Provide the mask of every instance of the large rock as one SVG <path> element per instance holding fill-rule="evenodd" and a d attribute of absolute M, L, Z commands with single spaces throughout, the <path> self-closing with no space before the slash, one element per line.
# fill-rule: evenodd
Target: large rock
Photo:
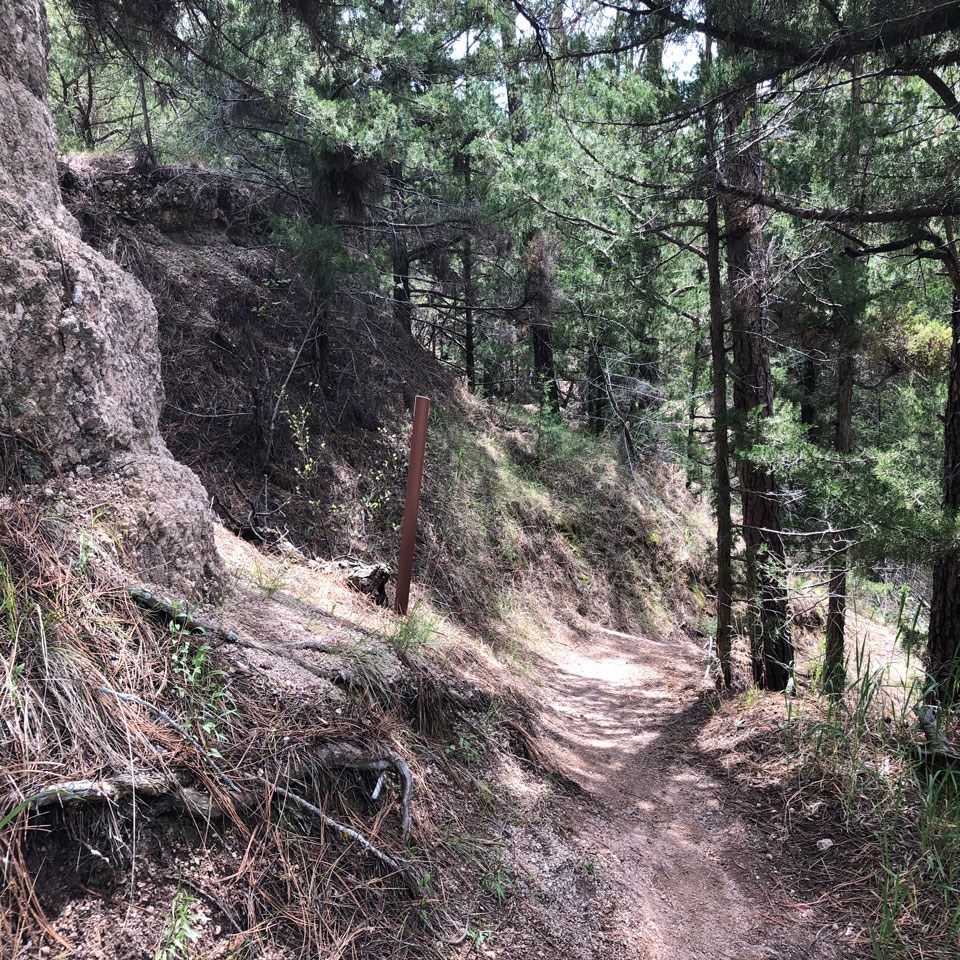
<path fill-rule="evenodd" d="M 216 589 L 223 574 L 212 536 L 212 518 L 203 489 L 195 474 L 172 459 L 157 429 L 162 403 L 156 312 L 148 292 L 132 277 L 81 241 L 77 223 L 62 205 L 57 179 L 55 138 L 52 119 L 44 101 L 47 78 L 46 20 L 43 3 L 36 0 L 0 0 L 0 395 L 0 429 L 11 438 L 20 474 L 29 482 L 72 473 L 82 489 L 110 505 L 119 529 L 134 549 L 144 575 L 194 593 Z"/>

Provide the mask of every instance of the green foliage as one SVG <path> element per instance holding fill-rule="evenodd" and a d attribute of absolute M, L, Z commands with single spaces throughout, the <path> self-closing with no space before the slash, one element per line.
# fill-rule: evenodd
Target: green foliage
<path fill-rule="evenodd" d="M 295 219 L 279 219 L 274 222 L 273 236 L 292 253 L 300 265 L 303 272 L 311 281 L 318 295 L 324 297 L 332 295 L 348 276 L 356 272 L 358 267 L 351 258 L 341 233 L 336 226 L 321 224 L 312 224 L 301 218 Z"/>
<path fill-rule="evenodd" d="M 158 945 L 154 954 L 154 960 L 183 960 L 195 954 L 192 945 L 200 939 L 200 932 L 197 928 L 197 919 L 195 915 L 196 899 L 187 892 L 178 886 Z"/>
<path fill-rule="evenodd" d="M 879 960 L 910 954 L 923 942 L 924 955 L 946 958 L 954 953 L 960 930 L 960 915 L 955 902 L 960 876 L 960 780 L 955 769 L 919 760 L 910 732 L 916 712 L 925 706 L 927 691 L 912 667 L 909 643 L 905 682 L 893 685 L 884 666 L 875 666 L 862 644 L 857 647 L 847 670 L 849 679 L 843 696 L 809 704 L 790 702 L 784 736 L 789 750 L 799 761 L 804 803 L 816 803 L 825 793 L 840 800 L 845 821 L 852 828 L 866 830 L 870 838 L 862 856 L 875 867 L 878 898 L 876 922 L 869 928 L 872 955 Z M 932 937 L 924 919 L 935 917 L 937 933 Z M 904 632 L 913 628 L 901 619 Z M 901 617 L 907 606 L 901 603 Z"/>
<path fill-rule="evenodd" d="M 183 704 L 189 718 L 202 735 L 211 756 L 220 757 L 213 743 L 225 739 L 224 726 L 237 711 L 226 672 L 214 667 L 210 661 L 210 646 L 204 643 L 197 644 L 194 636 L 172 621 L 168 627 L 173 640 L 170 652 L 170 661 L 176 695 Z"/>
<path fill-rule="evenodd" d="M 454 756 L 459 758 L 468 766 L 479 764 L 484 758 L 486 751 L 486 744 L 474 735 L 466 734 L 459 737 L 456 742 L 448 745 L 444 748 L 444 753 L 448 756 Z"/>
<path fill-rule="evenodd" d="M 388 637 L 390 643 L 399 650 L 408 651 L 429 644 L 433 637 L 439 633 L 439 628 L 436 622 L 429 614 L 425 613 L 421 603 L 416 601 L 406 616 L 400 618 L 392 633 Z"/>

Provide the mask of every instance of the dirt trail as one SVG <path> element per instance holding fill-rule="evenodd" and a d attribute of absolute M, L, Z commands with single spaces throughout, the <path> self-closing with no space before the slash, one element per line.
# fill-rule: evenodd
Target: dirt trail
<path fill-rule="evenodd" d="M 562 817 L 575 831 L 567 846 L 581 855 L 596 883 L 578 885 L 575 898 L 584 898 L 577 921 L 558 934 L 567 956 L 627 960 L 760 960 L 764 958 L 833 958 L 846 956 L 832 923 L 782 903 L 789 895 L 779 884 L 776 845 L 738 812 L 744 802 L 730 803 L 732 786 L 696 743 L 711 714 L 703 699 L 703 658 L 695 645 L 681 641 L 659 642 L 598 628 L 578 634 L 558 630 L 556 645 L 540 654 L 536 668 L 545 706 L 544 717 L 560 768 L 584 789 L 585 796 L 562 799 Z"/>

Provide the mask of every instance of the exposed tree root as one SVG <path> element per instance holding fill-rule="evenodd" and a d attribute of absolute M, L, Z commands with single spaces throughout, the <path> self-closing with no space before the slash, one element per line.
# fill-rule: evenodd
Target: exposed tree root
<path fill-rule="evenodd" d="M 138 797 L 154 799 L 164 799 L 174 810 L 208 820 L 220 819 L 224 812 L 211 796 L 198 790 L 182 785 L 177 780 L 143 774 L 139 776 L 120 776 L 107 780 L 81 780 L 56 783 L 43 788 L 26 801 L 27 805 L 37 811 L 57 805 L 75 802 L 113 802 L 126 798 Z"/>
<path fill-rule="evenodd" d="M 137 776 L 120 776 L 107 780 L 82 780 L 61 782 L 49 785 L 24 801 L 24 806 L 39 810 L 53 806 L 76 802 L 111 802 L 136 796 L 167 800 L 172 808 L 180 812 L 209 819 L 219 819 L 226 813 L 209 794 L 181 785 L 177 780 L 144 774 Z M 321 809 L 295 792 L 276 785 L 273 792 L 320 820 L 324 825 L 346 839 L 354 841 L 367 853 L 395 872 L 402 876 L 410 890 L 418 896 L 422 895 L 422 881 L 409 861 L 387 854 L 358 831 L 325 814 Z M 259 796 L 250 792 L 239 792 L 236 797 L 236 807 L 250 809 L 259 806 Z M 232 782 L 219 771 L 226 782 Z"/>

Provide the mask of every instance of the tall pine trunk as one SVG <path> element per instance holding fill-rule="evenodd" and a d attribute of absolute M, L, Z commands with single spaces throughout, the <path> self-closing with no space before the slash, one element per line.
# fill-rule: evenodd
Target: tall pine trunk
<path fill-rule="evenodd" d="M 851 273 L 843 284 L 843 309 L 840 314 L 839 347 L 837 375 L 836 422 L 834 448 L 842 464 L 852 450 L 852 420 L 858 330 L 865 303 L 862 288 L 865 281 L 865 265 L 858 260 L 850 264 Z M 829 573 L 829 587 L 824 668 L 826 690 L 833 695 L 840 695 L 845 687 L 845 634 L 847 577 L 850 537 L 848 532 L 839 532 L 833 537 Z M 855 209 L 862 209 L 865 203 L 860 166 L 862 103 L 859 59 L 854 58 L 852 69 L 847 171 L 849 182 L 856 185 L 853 202 Z"/>
<path fill-rule="evenodd" d="M 560 397 L 555 365 L 553 345 L 553 312 L 556 295 L 554 273 L 555 253 L 549 238 L 544 232 L 539 232 L 533 238 L 530 245 L 525 282 L 525 299 L 528 311 L 535 384 L 540 402 L 548 404 L 556 412 L 560 407 Z"/>
<path fill-rule="evenodd" d="M 779 492 L 771 471 L 751 461 L 750 449 L 759 438 L 762 422 L 773 414 L 773 391 L 764 308 L 764 258 L 761 208 L 754 202 L 726 192 L 724 199 L 734 376 L 734 404 L 737 414 L 738 478 L 740 483 L 748 597 L 751 614 L 749 624 L 754 681 L 765 689 L 783 690 L 789 682 L 794 653 L 787 622 L 787 597 L 783 582 L 785 563 Z M 761 193 L 761 161 L 755 117 L 756 95 L 755 87 L 732 96 L 726 100 L 724 172 L 727 183 L 744 191 Z"/>
<path fill-rule="evenodd" d="M 835 694 L 841 693 L 845 685 L 845 624 L 847 577 L 849 543 L 847 534 L 841 532 L 834 536 L 830 563 L 828 609 L 826 628 L 825 667 L 825 678 L 827 690 Z M 852 451 L 852 415 L 854 378 L 856 369 L 852 331 L 848 328 L 837 364 L 837 386 L 835 450 L 842 460 Z"/>
<path fill-rule="evenodd" d="M 730 688 L 732 681 L 731 656 L 732 651 L 733 573 L 732 561 L 733 531 L 731 508 L 730 460 L 727 399 L 728 378 L 727 369 L 726 330 L 721 272 L 721 236 L 718 199 L 713 190 L 707 200 L 707 264 L 709 301 L 713 418 L 714 462 L 713 493 L 716 518 L 717 578 L 716 589 L 716 649 L 722 687 Z M 719 169 L 719 158 L 717 150 L 717 123 L 715 110 L 708 106 L 705 119 L 707 157 L 714 186 Z M 706 51 L 707 64 L 712 63 L 712 42 L 707 40 Z"/>
<path fill-rule="evenodd" d="M 940 554 L 934 563 L 928 643 L 928 670 L 935 686 L 934 697 L 945 705 L 956 701 L 960 675 L 960 548 L 953 547 Z M 960 288 L 960 277 L 954 276 L 955 291 L 953 297 L 951 322 L 952 334 L 948 391 L 944 427 L 944 463 L 942 501 L 944 511 L 952 519 L 960 515 Z"/>
<path fill-rule="evenodd" d="M 733 528 L 732 524 L 727 403 L 727 368 L 722 285 L 720 263 L 720 245 L 721 241 L 717 198 L 714 194 L 707 200 L 708 226 L 708 270 L 710 313 L 710 335 L 712 371 L 714 460 L 714 504 L 716 516 L 717 579 L 716 590 L 716 648 L 723 686 L 730 687 L 731 681 L 733 577 L 732 560 Z"/>
<path fill-rule="evenodd" d="M 469 391 L 473 393 L 476 389 L 476 371 L 475 348 L 474 297 L 473 272 L 474 262 L 471 233 L 469 227 L 464 234 L 462 253 L 464 299 L 464 353 L 466 377 Z M 463 163 L 465 200 L 468 205 L 472 202 L 471 187 L 471 164 L 469 156 L 464 156 Z"/>
<path fill-rule="evenodd" d="M 391 264 L 393 283 L 393 316 L 396 329 L 412 334 L 413 309 L 410 282 L 410 260 L 406 242 L 399 224 L 404 221 L 406 208 L 405 183 L 402 165 L 394 162 L 390 168 L 389 178 L 391 197 L 391 212 L 395 224 L 391 246 Z"/>

